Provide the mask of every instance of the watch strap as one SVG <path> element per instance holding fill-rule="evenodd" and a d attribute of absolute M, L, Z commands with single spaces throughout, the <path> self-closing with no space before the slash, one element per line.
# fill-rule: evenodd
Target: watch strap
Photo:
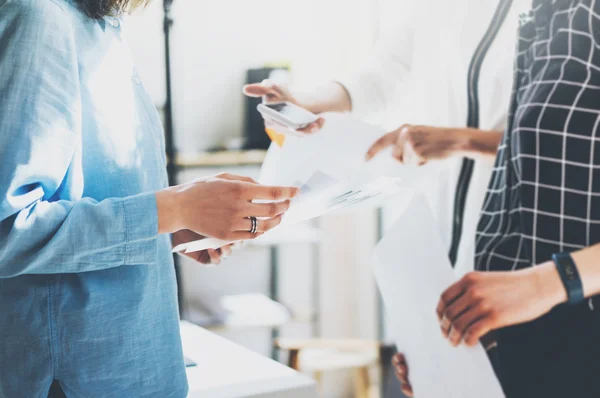
<path fill-rule="evenodd" d="M 560 253 L 552 255 L 552 258 L 554 262 L 563 284 L 567 292 L 568 298 L 568 303 L 572 305 L 579 304 L 585 300 L 583 286 L 578 269 L 570 254 L 568 253 Z"/>

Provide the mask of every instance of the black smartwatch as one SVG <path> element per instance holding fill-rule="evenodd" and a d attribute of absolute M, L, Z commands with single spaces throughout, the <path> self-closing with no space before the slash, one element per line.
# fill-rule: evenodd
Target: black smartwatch
<path fill-rule="evenodd" d="M 578 304 L 584 301 L 585 299 L 582 282 L 577 267 L 569 253 L 561 253 L 555 254 L 552 257 L 568 296 L 568 303 L 572 305 Z"/>

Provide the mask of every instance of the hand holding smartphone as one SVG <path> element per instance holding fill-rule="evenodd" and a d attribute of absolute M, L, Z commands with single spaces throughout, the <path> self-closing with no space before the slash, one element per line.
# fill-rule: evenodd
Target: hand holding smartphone
<path fill-rule="evenodd" d="M 290 102 L 276 102 L 278 103 L 263 104 L 259 104 L 257 108 L 261 115 L 266 119 L 274 122 L 292 130 L 301 130 L 318 121 L 320 117 Z"/>

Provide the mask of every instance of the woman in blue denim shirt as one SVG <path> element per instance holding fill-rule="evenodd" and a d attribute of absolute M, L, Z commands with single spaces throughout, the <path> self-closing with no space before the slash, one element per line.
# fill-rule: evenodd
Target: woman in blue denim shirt
<path fill-rule="evenodd" d="M 145 2 L 137 0 L 0 0 L 0 398 L 47 397 L 51 385 L 59 386 L 67 397 L 186 397 L 187 383 L 180 340 L 176 289 L 169 233 L 177 243 L 206 236 L 234 241 L 254 238 L 277 225 L 297 192 L 296 188 L 260 186 L 250 179 L 226 174 L 167 189 L 163 135 L 159 117 L 137 74 L 128 49 L 122 40 L 120 15 Z M 204 252 L 197 259 L 202 262 L 217 262 L 225 250 Z M 254 204 L 257 199 L 271 199 L 274 204 Z M 253 234 L 253 217 L 259 217 L 257 233 Z"/>

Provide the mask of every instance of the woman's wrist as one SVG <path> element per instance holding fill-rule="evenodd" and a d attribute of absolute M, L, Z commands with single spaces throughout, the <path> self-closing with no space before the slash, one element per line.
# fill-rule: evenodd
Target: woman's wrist
<path fill-rule="evenodd" d="M 457 151 L 464 153 L 471 157 L 478 157 L 491 155 L 495 156 L 503 133 L 500 131 L 487 131 L 471 128 L 465 128 L 460 130 L 459 128 L 456 141 Z"/>
<path fill-rule="evenodd" d="M 584 293 L 586 298 L 592 297 L 600 294 L 600 261 L 598 260 L 600 257 L 600 246 L 598 244 L 570 254 L 577 268 L 583 285 Z"/>
<path fill-rule="evenodd" d="M 315 100 L 314 95 L 303 93 L 294 93 L 290 99 L 292 103 L 312 113 L 318 114 L 320 112 L 316 112 L 319 105 L 318 101 Z"/>
<path fill-rule="evenodd" d="M 583 285 L 584 295 L 587 298 L 600 294 L 600 267 L 598 267 L 598 258 L 600 258 L 600 245 L 596 245 L 571 253 L 571 256 L 578 270 Z M 536 284 L 538 285 L 542 295 L 550 300 L 556 305 L 568 302 L 568 294 L 563 282 L 553 261 L 548 262 L 538 266 L 533 269 L 536 274 Z"/>
<path fill-rule="evenodd" d="M 182 224 L 181 209 L 178 192 L 172 188 L 168 188 L 155 193 L 156 198 L 158 215 L 158 228 L 159 234 L 173 233 L 184 228 Z"/>
<path fill-rule="evenodd" d="M 533 268 L 532 270 L 534 277 L 534 285 L 539 293 L 539 297 L 541 297 L 545 300 L 553 307 L 568 301 L 568 297 L 567 292 L 553 261 L 549 261 Z"/>
<path fill-rule="evenodd" d="M 477 137 L 474 136 L 474 132 L 475 130 L 467 128 L 456 129 L 453 151 L 466 154 L 474 152 L 476 147 L 476 143 Z"/>

